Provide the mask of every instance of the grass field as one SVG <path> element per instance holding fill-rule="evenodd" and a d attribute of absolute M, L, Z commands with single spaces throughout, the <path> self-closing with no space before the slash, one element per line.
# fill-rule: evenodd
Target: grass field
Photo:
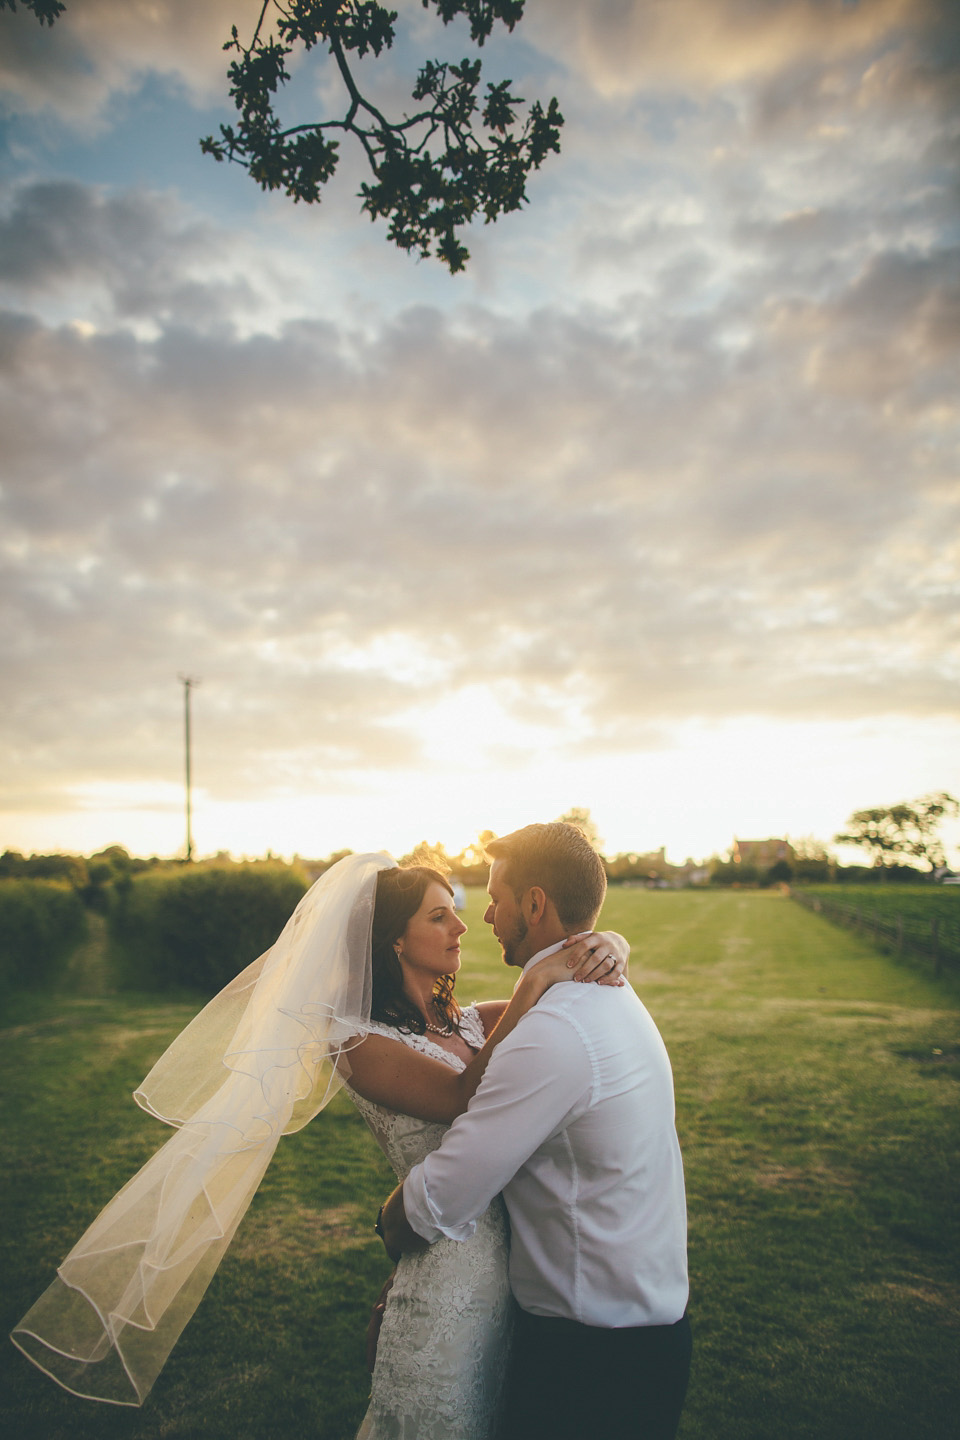
<path fill-rule="evenodd" d="M 959 1145 L 960 1003 L 953 992 L 772 893 L 612 892 L 603 918 L 634 944 L 633 981 L 660 1026 L 673 1060 L 688 1188 L 695 1367 L 681 1440 L 953 1440 L 960 1411 L 960 1217 L 955 1196 Z M 142 1412 L 69 1398 L 7 1345 L 3 1347 L 0 1419 L 5 1435 L 41 1440 L 287 1440 L 292 1435 L 351 1440 L 367 1395 L 361 1348 L 367 1308 L 388 1268 L 370 1224 L 392 1177 L 348 1103 L 338 1100 L 303 1133 L 284 1141 L 227 1258 Z M 138 1111 L 128 1095 L 191 1011 L 189 1004 L 104 994 L 74 969 L 78 995 L 21 998 L 7 1022 L 1 1061 L 5 1144 L 2 1235 L 5 1329 L 22 1315 L 93 1215 L 162 1139 L 161 1128 Z M 507 979 L 480 922 L 480 895 L 471 893 L 462 995 L 469 1000 L 505 993 Z"/>
<path fill-rule="evenodd" d="M 857 886 L 805 886 L 794 892 L 794 898 L 810 907 L 820 910 L 826 919 L 855 928 L 881 946 L 903 952 L 907 950 L 933 959 L 935 966 L 948 965 L 956 973 L 960 963 L 960 887 L 892 884 Z"/>
<path fill-rule="evenodd" d="M 883 917 L 901 914 L 906 918 L 923 922 L 936 917 L 944 927 L 957 931 L 960 927 L 960 886 L 922 885 L 909 885 L 898 883 L 885 885 L 846 885 L 804 886 L 803 893 L 852 908 L 858 907 L 866 913 L 875 912 Z"/>

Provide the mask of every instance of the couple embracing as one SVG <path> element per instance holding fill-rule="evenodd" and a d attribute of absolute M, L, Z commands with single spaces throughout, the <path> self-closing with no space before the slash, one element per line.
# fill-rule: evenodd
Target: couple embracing
<path fill-rule="evenodd" d="M 446 878 L 427 867 L 400 868 L 385 854 L 349 857 L 330 869 L 301 901 L 274 947 L 215 998 L 160 1059 L 136 1096 L 144 1107 L 180 1128 L 95 1221 L 13 1337 L 32 1359 L 75 1393 L 126 1403 L 141 1402 L 218 1263 L 282 1133 L 306 1124 L 341 1083 L 362 1113 L 402 1182 L 382 1207 L 376 1226 L 398 1267 L 376 1309 L 368 1347 L 376 1352 L 371 1403 L 357 1440 L 551 1440 L 587 1436 L 666 1440 L 675 1435 L 689 1372 L 685 1203 L 669 1061 L 653 1020 L 621 976 L 628 948 L 620 936 L 592 932 L 606 890 L 602 863 L 578 829 L 559 823 L 529 826 L 490 844 L 489 922 L 508 963 L 522 971 L 511 1000 L 461 1008 L 453 995 L 462 925 Z"/>

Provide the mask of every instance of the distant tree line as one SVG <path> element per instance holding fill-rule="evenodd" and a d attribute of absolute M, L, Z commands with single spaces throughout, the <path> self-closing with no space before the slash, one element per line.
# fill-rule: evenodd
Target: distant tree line
<path fill-rule="evenodd" d="M 108 885 L 143 871 L 177 863 L 153 856 L 148 859 L 131 856 L 123 846 L 112 845 L 88 857 L 61 853 L 24 855 L 12 849 L 0 854 L 0 879 L 45 880 L 64 883 L 80 893 L 85 902 L 95 906 Z"/>
<path fill-rule="evenodd" d="M 944 847 L 938 831 L 944 818 L 956 818 L 960 812 L 960 802 L 946 791 L 924 795 L 918 799 L 889 806 L 858 810 L 849 818 L 847 830 L 834 836 L 835 843 L 863 847 L 872 858 L 874 868 L 883 870 L 893 867 L 903 867 L 903 862 L 916 861 L 927 865 L 931 872 L 945 866 L 946 860 Z"/>
<path fill-rule="evenodd" d="M 296 859 L 289 865 L 268 855 L 264 860 L 235 862 L 226 853 L 199 863 L 134 857 L 116 844 L 87 857 L 68 854 L 29 855 L 9 850 L 0 856 L 0 996 L 15 989 L 55 985 L 67 959 L 88 934 L 88 914 L 97 913 L 106 927 L 111 972 L 118 987 L 147 990 L 189 990 L 211 995 L 273 943 L 306 887 L 350 851 L 343 849 L 316 861 Z M 728 860 L 716 856 L 703 865 L 670 866 L 663 851 L 602 856 L 609 882 L 662 888 L 689 885 L 768 887 L 776 884 L 895 881 L 910 883 L 935 877 L 944 853 L 936 828 L 960 809 L 953 796 L 940 792 L 908 804 L 855 812 L 837 843 L 861 844 L 873 858 L 872 866 L 840 866 L 821 841 L 811 840 L 781 845 L 783 856 L 768 866 L 749 863 L 749 855 L 764 853 L 743 843 Z M 423 840 L 400 863 L 430 863 L 466 886 L 485 886 L 489 868 L 484 847 L 494 834 L 487 830 L 457 855 Z M 576 808 L 559 818 L 580 826 L 599 852 L 602 843 L 588 809 Z M 926 877 L 915 867 L 918 860 L 927 861 Z"/>
<path fill-rule="evenodd" d="M 945 851 L 938 831 L 942 820 L 960 815 L 960 801 L 942 790 L 911 801 L 853 812 L 845 830 L 834 837 L 835 843 L 865 848 L 872 863 L 868 866 L 842 866 L 821 841 L 811 838 L 784 844 L 784 856 L 768 866 L 750 863 L 746 841 L 747 864 L 741 858 L 712 856 L 709 861 L 671 865 L 663 851 L 603 854 L 603 843 L 588 807 L 573 807 L 558 818 L 581 829 L 600 854 L 610 883 L 771 885 L 792 882 L 809 883 L 898 879 L 915 882 L 924 875 L 917 864 L 926 864 L 928 877 L 945 868 Z M 133 857 L 120 845 L 111 845 L 87 857 L 62 853 L 29 855 L 9 849 L 0 856 L 0 880 L 43 880 L 68 885 L 92 908 L 106 908 L 111 894 L 124 891 L 136 876 L 155 871 L 183 869 L 183 860 Z M 485 885 L 489 868 L 484 846 L 495 833 L 485 829 L 475 842 L 454 854 L 439 843 L 421 842 L 400 859 L 400 863 L 431 863 L 465 885 Z M 293 859 L 292 869 L 311 882 L 351 851 L 343 848 L 322 859 Z M 223 851 L 201 865 L 222 870 L 236 864 L 279 865 L 269 851 L 264 861 L 235 862 Z"/>
<path fill-rule="evenodd" d="M 270 858 L 248 862 L 234 862 L 226 855 L 189 865 L 180 860 L 134 858 L 122 846 L 112 846 L 89 857 L 61 854 L 24 856 L 10 849 L 0 856 L 0 994 L 16 989 L 49 987 L 61 980 L 64 962 L 88 934 L 90 913 L 101 915 L 98 926 L 105 931 L 111 980 L 118 988 L 150 990 L 186 989 L 211 995 L 273 943 L 311 879 L 301 867 Z"/>
<path fill-rule="evenodd" d="M 235 862 L 226 853 L 200 863 L 132 857 L 124 847 L 115 844 L 86 857 L 69 854 L 24 855 L 11 849 L 0 855 L 0 991 L 54 982 L 60 966 L 87 933 L 87 914 L 99 913 L 106 921 L 114 974 L 119 985 L 148 989 L 186 988 L 212 993 L 272 943 L 307 886 L 350 851 L 340 850 L 318 861 L 295 859 L 290 866 L 268 855 L 264 860 Z M 944 791 L 912 801 L 855 812 L 835 842 L 864 848 L 873 864 L 841 867 L 822 842 L 738 842 L 729 858 L 714 857 L 705 864 L 669 865 L 663 849 L 645 854 L 629 852 L 602 857 L 610 882 L 663 888 L 690 885 L 765 887 L 781 884 L 915 882 L 940 875 L 946 854 L 938 832 L 942 821 L 960 814 L 960 802 Z M 423 840 L 400 863 L 431 863 L 465 886 L 486 885 L 488 866 L 484 847 L 494 832 L 483 831 L 476 842 L 454 855 Z M 588 809 L 577 807 L 558 818 L 579 826 L 599 852 L 603 845 Z M 768 853 L 772 844 L 781 854 L 772 864 L 751 863 L 751 858 Z"/>

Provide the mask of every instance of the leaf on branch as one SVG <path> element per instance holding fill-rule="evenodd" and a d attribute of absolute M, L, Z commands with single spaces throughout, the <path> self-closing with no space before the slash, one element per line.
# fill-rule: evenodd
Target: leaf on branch
<path fill-rule="evenodd" d="M 537 99 L 523 119 L 525 100 L 510 93 L 510 80 L 487 84 L 482 111 L 476 98 L 481 80 L 481 61 L 467 57 L 458 64 L 428 60 L 420 68 L 411 94 L 420 109 L 391 121 L 360 91 L 347 57 L 379 56 L 393 45 L 398 14 L 373 0 L 264 0 L 250 44 L 243 43 L 235 24 L 223 49 L 236 53 L 227 73 L 238 122 L 200 140 L 201 153 L 240 164 L 263 190 L 282 190 L 296 202 L 319 203 L 322 188 L 336 172 L 340 152 L 330 130 L 353 135 L 363 150 L 374 179 L 360 186 L 361 211 L 388 221 L 388 237 L 401 248 L 425 258 L 434 254 L 454 273 L 463 269 L 470 255 L 456 233 L 482 213 L 487 224 L 527 203 L 526 179 L 558 146 L 563 117 L 554 98 L 545 110 Z M 283 128 L 276 108 L 278 94 L 291 78 L 287 60 L 300 46 L 307 52 L 324 45 L 339 72 L 348 98 L 343 116 Z M 421 0 L 446 25 L 463 15 L 468 21 L 472 41 L 480 48 L 499 21 L 511 32 L 522 17 L 525 0 Z M 67 8 L 58 0 L 0 0 L 0 9 L 17 10 L 18 2 L 49 26 Z M 265 27 L 269 16 L 275 20 L 276 36 Z"/>
<path fill-rule="evenodd" d="M 356 0 L 348 5 L 339 0 L 290 0 L 286 5 L 276 4 L 280 14 L 277 31 L 291 44 L 300 40 L 308 51 L 318 44 L 327 41 L 335 32 L 343 49 L 355 51 L 361 58 L 371 51 L 378 58 L 383 49 L 392 47 L 397 12 L 387 10 L 373 0 Z"/>
<path fill-rule="evenodd" d="M 65 5 L 58 0 L 19 0 L 24 8 L 34 14 L 41 25 L 52 26 L 54 22 L 65 10 Z M 13 12 L 17 12 L 17 0 L 0 0 L 0 9 L 8 9 Z"/>
<path fill-rule="evenodd" d="M 467 4 L 461 0 L 422 0 L 422 7 L 427 10 L 432 2 L 444 24 L 448 24 L 460 14 L 466 14 L 470 21 L 471 39 L 480 46 L 489 36 L 496 20 L 500 20 L 511 32 L 522 17 L 524 8 L 524 0 L 467 0 Z"/>
<path fill-rule="evenodd" d="M 456 233 L 482 213 L 487 224 L 526 203 L 526 178 L 558 146 L 563 117 L 554 98 L 546 109 L 536 100 L 521 124 L 520 111 L 527 102 L 511 93 L 510 80 L 488 85 L 482 112 L 477 99 L 482 62 L 468 57 L 458 64 L 428 60 L 420 68 L 411 96 L 419 109 L 399 119 L 388 119 L 359 89 L 347 56 L 379 55 L 393 44 L 397 14 L 371 0 L 265 0 L 260 24 L 248 47 L 234 35 L 227 47 L 239 52 L 229 69 L 230 93 L 240 117 L 237 127 L 221 126 L 220 137 L 201 140 L 203 153 L 240 163 L 263 189 L 281 189 L 295 201 L 318 203 L 322 186 L 334 175 L 339 158 L 338 144 L 325 133 L 335 130 L 354 135 L 364 151 L 373 178 L 360 186 L 361 209 L 373 219 L 388 220 L 388 238 L 400 248 L 424 258 L 434 254 L 454 273 L 463 269 L 470 255 Z M 283 129 L 276 110 L 276 97 L 290 77 L 286 61 L 299 45 L 308 50 L 324 44 L 340 73 L 348 97 L 344 115 Z M 498 20 L 511 30 L 523 15 L 523 0 L 422 0 L 424 8 L 434 7 L 445 25 L 461 15 L 468 18 L 473 41 L 481 46 Z M 264 31 L 263 22 L 269 11 L 276 12 L 276 37 Z"/>

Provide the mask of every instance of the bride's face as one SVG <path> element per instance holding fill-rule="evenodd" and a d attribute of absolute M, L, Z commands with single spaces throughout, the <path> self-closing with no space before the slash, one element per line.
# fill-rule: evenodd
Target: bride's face
<path fill-rule="evenodd" d="M 419 910 L 411 917 L 401 938 L 400 962 L 403 968 L 433 978 L 456 972 L 460 967 L 460 938 L 467 928 L 455 912 L 453 899 L 445 888 L 437 882 L 431 882 L 428 886 Z"/>

